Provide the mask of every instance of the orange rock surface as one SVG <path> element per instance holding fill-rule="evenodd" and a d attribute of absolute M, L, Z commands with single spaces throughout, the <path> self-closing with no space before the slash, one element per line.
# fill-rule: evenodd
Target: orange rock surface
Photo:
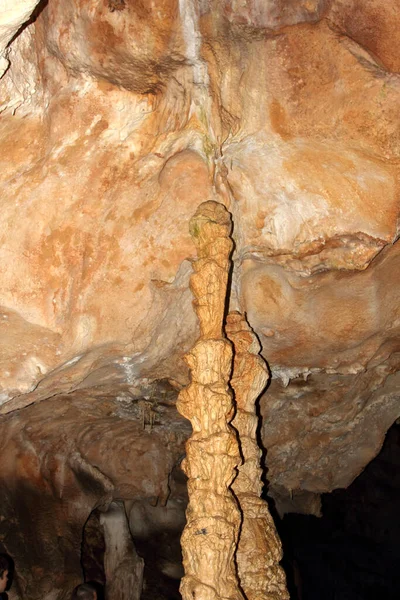
<path fill-rule="evenodd" d="M 232 308 L 245 313 L 273 373 L 270 391 L 260 402 L 266 419 L 263 431 L 272 491 L 287 510 L 298 497 L 315 513 L 319 494 L 350 483 L 379 450 L 388 427 L 398 416 L 399 287 L 397 282 L 400 130 L 398 117 L 400 9 L 395 2 L 349 0 L 267 1 L 167 0 L 159 2 L 124 0 L 52 0 L 39 7 L 17 36 L 0 38 L 10 63 L 0 80 L 0 397 L 2 414 L 77 389 L 113 390 L 136 394 L 164 378 L 178 390 L 189 381 L 183 357 L 199 334 L 188 287 L 194 250 L 186 225 L 200 201 L 217 198 L 233 214 Z M 22 3 L 0 2 L 0 26 L 4 25 L 2 9 Z M 10 18 L 5 31 L 13 32 Z"/>

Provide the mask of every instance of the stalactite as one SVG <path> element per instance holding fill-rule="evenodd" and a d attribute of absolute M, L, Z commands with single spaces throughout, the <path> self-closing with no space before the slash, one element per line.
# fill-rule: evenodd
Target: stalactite
<path fill-rule="evenodd" d="M 232 486 L 241 508 L 243 519 L 237 553 L 238 574 L 241 586 L 248 600 L 281 600 L 290 598 L 286 589 L 285 576 L 279 562 L 282 557 L 281 544 L 266 502 L 261 499 L 262 486 L 260 461 L 261 453 L 257 440 L 257 432 L 258 420 L 256 412 L 256 401 L 266 386 L 269 376 L 267 366 L 259 353 L 261 348 L 255 335 L 249 326 L 244 316 L 237 312 L 227 315 L 226 332 L 234 347 L 234 361 L 232 378 L 230 382 L 235 396 L 237 412 L 232 423 L 239 435 L 243 460 Z"/>
<path fill-rule="evenodd" d="M 238 443 L 235 432 L 229 423 L 233 415 L 233 404 L 229 384 L 232 362 L 232 346 L 223 334 L 223 325 L 232 242 L 230 238 L 231 222 L 229 214 L 222 205 L 214 202 L 207 202 L 200 205 L 190 224 L 191 233 L 197 248 L 198 260 L 194 262 L 190 285 L 195 299 L 194 304 L 200 324 L 201 337 L 186 358 L 191 371 L 191 384 L 179 394 L 178 410 L 192 422 L 193 434 L 187 444 L 184 468 L 188 478 L 189 505 L 187 511 L 187 524 L 181 539 L 185 574 L 181 586 L 183 600 L 242 600 L 236 572 L 235 555 L 241 518 L 237 503 L 230 490 L 240 459 Z"/>

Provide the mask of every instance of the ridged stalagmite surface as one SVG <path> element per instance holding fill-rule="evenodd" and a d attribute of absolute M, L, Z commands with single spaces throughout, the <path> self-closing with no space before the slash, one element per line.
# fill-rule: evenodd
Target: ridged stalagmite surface
<path fill-rule="evenodd" d="M 266 502 L 261 499 L 262 486 L 260 462 L 261 452 L 257 442 L 257 433 L 258 419 L 256 413 L 256 401 L 265 388 L 269 378 L 267 366 L 259 354 L 261 349 L 258 341 L 243 315 L 238 312 L 232 312 L 227 316 L 226 333 L 234 347 L 234 360 L 232 377 L 230 382 L 235 395 L 237 412 L 232 423 L 238 432 L 241 445 L 243 463 L 239 468 L 238 476 L 234 481 L 232 487 L 239 502 L 243 517 L 237 554 L 237 561 L 240 583 L 248 600 L 269 600 L 288 599 L 284 573 L 279 563 L 282 557 L 281 545 Z"/>
<path fill-rule="evenodd" d="M 248 600 L 279 600 L 288 598 L 284 574 L 279 562 L 282 557 L 281 545 L 266 503 L 261 498 L 262 487 L 260 462 L 261 454 L 257 441 L 257 419 L 255 402 L 264 389 L 269 377 L 266 365 L 259 354 L 260 344 L 241 313 L 230 313 L 227 318 L 226 331 L 236 353 L 233 359 L 232 348 L 224 334 L 224 316 L 232 243 L 230 239 L 231 225 L 229 215 L 223 206 L 214 202 L 206 202 L 201 205 L 191 221 L 190 229 L 197 248 L 198 259 L 194 264 L 194 274 L 191 279 L 191 289 L 195 298 L 194 304 L 200 323 L 201 338 L 186 358 L 191 370 L 192 383 L 179 396 L 178 409 L 192 424 L 194 432 L 187 445 L 187 457 L 184 467 L 189 479 L 189 505 L 187 515 L 187 525 L 182 538 L 185 573 L 181 591 L 184 599 L 241 598 L 243 590 Z M 237 412 L 233 424 L 239 436 L 243 463 L 239 467 L 236 479 L 236 467 L 240 464 L 237 438 L 229 424 L 233 413 L 232 397 L 228 387 L 229 380 L 235 394 Z M 229 489 L 231 485 L 240 507 L 240 513 Z"/>
<path fill-rule="evenodd" d="M 229 424 L 233 414 L 233 404 L 228 385 L 232 362 L 232 347 L 223 334 L 223 320 L 232 243 L 230 238 L 231 226 L 230 216 L 223 206 L 214 202 L 202 203 L 190 223 L 191 232 L 197 248 L 198 259 L 194 264 L 194 272 L 190 284 L 195 300 L 194 304 L 200 323 L 201 337 L 186 358 L 191 371 L 191 384 L 179 394 L 178 410 L 192 422 L 193 434 L 186 446 L 187 456 L 183 467 L 188 477 L 189 506 L 187 512 L 187 524 L 182 537 L 182 545 L 185 574 L 181 586 L 183 600 L 214 600 L 223 599 L 238 600 L 243 598 L 238 583 L 234 558 L 237 545 L 241 517 L 235 500 L 229 488 L 240 460 L 238 444 L 235 433 Z"/>

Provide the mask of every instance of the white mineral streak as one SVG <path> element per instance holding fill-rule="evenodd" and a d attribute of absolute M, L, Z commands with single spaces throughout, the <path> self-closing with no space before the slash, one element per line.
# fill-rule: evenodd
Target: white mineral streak
<path fill-rule="evenodd" d="M 186 459 L 183 466 L 188 478 L 189 503 L 186 516 L 187 523 L 181 539 L 185 574 L 181 584 L 181 593 L 184 600 L 242 600 L 235 565 L 235 556 L 241 519 L 237 504 L 230 487 L 240 460 L 238 443 L 235 432 L 229 424 L 233 414 L 233 403 L 228 384 L 232 365 L 232 346 L 223 334 L 223 322 L 232 242 L 230 238 L 231 222 L 229 214 L 223 206 L 215 202 L 202 203 L 190 223 L 191 233 L 197 248 L 198 260 L 193 264 L 194 271 L 190 284 L 195 300 L 194 305 L 200 324 L 201 337 L 186 358 L 191 371 L 191 384 L 179 394 L 177 408 L 192 423 L 193 433 L 186 446 Z"/>
<path fill-rule="evenodd" d="M 0 78 L 1 78 L 9 66 L 9 62 L 7 58 L 7 47 L 10 42 L 19 29 L 29 18 L 32 12 L 40 0 L 0 0 Z"/>
<path fill-rule="evenodd" d="M 196 115 L 198 120 L 203 126 L 206 143 L 213 145 L 215 136 L 211 122 L 211 106 L 212 102 L 209 87 L 210 81 L 207 63 L 201 56 L 202 36 L 199 25 L 199 16 L 202 10 L 202 3 L 198 0 L 179 0 L 179 7 L 182 29 L 182 33 L 185 44 L 185 55 L 192 69 L 193 84 L 191 94 L 191 102 L 190 115 Z"/>
<path fill-rule="evenodd" d="M 258 341 L 243 315 L 238 312 L 232 312 L 227 316 L 226 332 L 234 347 L 233 373 L 230 381 L 235 397 L 237 411 L 232 423 L 239 435 L 243 462 L 239 467 L 237 476 L 233 483 L 232 488 L 239 503 L 243 519 L 236 558 L 240 583 L 247 600 L 285 600 L 289 598 L 286 588 L 285 575 L 279 563 L 282 557 L 281 544 L 266 502 L 261 497 L 263 484 L 261 479 L 262 471 L 260 466 L 261 452 L 257 442 L 258 418 L 256 412 L 256 401 L 265 388 L 269 378 L 268 368 L 259 353 L 261 349 Z"/>
<path fill-rule="evenodd" d="M 193 68 L 193 80 L 196 85 L 204 86 L 208 87 L 209 81 L 207 66 L 205 62 L 201 59 L 200 53 L 202 40 L 201 39 L 201 33 L 199 29 L 198 16 L 199 7 L 196 0 L 179 0 L 179 8 L 181 19 L 183 35 L 186 47 L 186 57 L 190 62 Z"/>

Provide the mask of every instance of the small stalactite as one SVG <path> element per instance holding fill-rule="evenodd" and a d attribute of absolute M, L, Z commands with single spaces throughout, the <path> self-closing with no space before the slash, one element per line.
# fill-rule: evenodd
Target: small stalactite
<path fill-rule="evenodd" d="M 237 412 L 232 423 L 239 435 L 243 462 L 239 467 L 238 474 L 232 485 L 233 490 L 239 502 L 243 517 L 237 554 L 238 573 L 241 586 L 248 600 L 283 600 L 289 598 L 286 586 L 285 574 L 279 563 L 282 557 L 281 544 L 266 502 L 261 498 L 262 488 L 262 470 L 260 466 L 261 452 L 257 440 L 258 418 L 256 412 L 256 401 L 265 388 L 269 378 L 268 368 L 259 353 L 261 349 L 257 338 L 243 315 L 238 312 L 228 313 L 226 325 L 226 334 L 233 344 L 234 350 L 233 372 L 230 383 L 234 392 Z"/>
<path fill-rule="evenodd" d="M 190 224 L 190 231 L 197 249 L 198 260 L 193 263 L 194 273 L 191 278 L 190 286 L 195 299 L 194 305 L 200 324 L 200 339 L 186 357 L 191 373 L 191 384 L 179 394 L 177 407 L 180 413 L 192 422 L 193 433 L 186 446 L 186 457 L 183 467 L 188 477 L 189 503 L 186 516 L 187 523 L 181 539 L 185 575 L 181 584 L 181 593 L 184 600 L 243 600 L 236 572 L 235 557 L 241 520 L 240 512 L 230 488 L 240 461 L 240 455 L 236 433 L 229 424 L 233 416 L 233 401 L 229 385 L 232 363 L 232 346 L 223 334 L 223 325 L 232 243 L 230 236 L 232 226 L 229 214 L 221 204 L 210 201 L 200 205 Z"/>

